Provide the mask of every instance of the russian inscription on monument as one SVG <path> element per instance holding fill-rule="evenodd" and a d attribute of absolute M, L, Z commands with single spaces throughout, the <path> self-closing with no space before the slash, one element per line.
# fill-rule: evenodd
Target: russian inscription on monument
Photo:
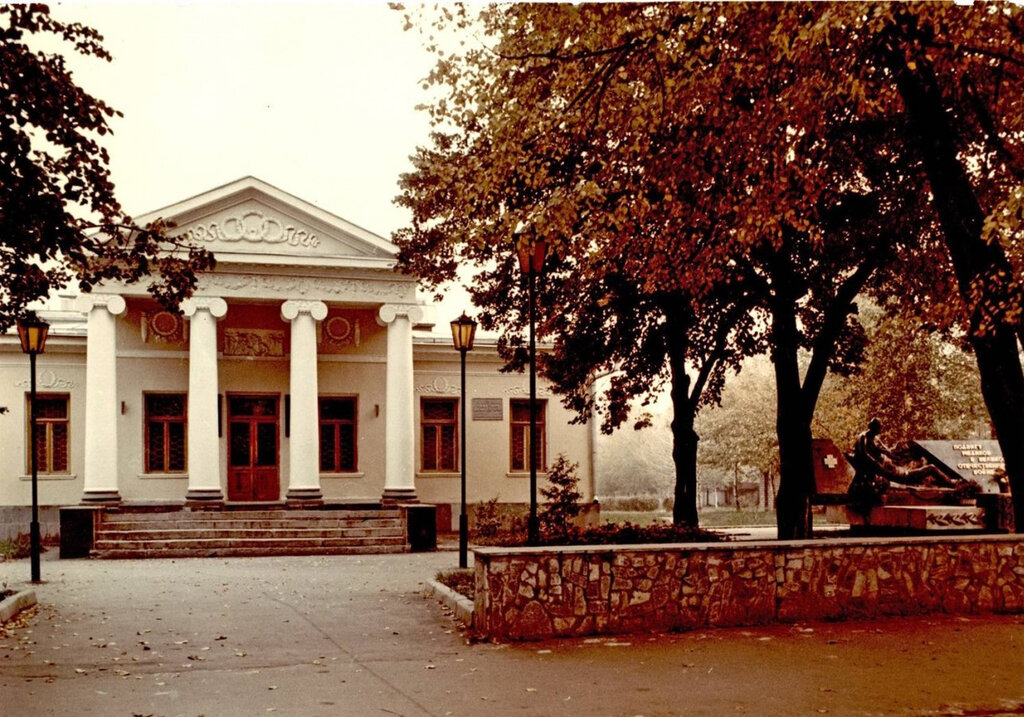
<path fill-rule="evenodd" d="M 946 441 L 944 440 L 921 440 L 913 442 L 925 455 L 930 462 L 937 464 L 945 470 L 962 478 L 973 480 L 981 486 L 983 492 L 1001 492 L 995 478 L 997 471 L 1004 471 L 1005 465 L 998 442 L 993 440 Z"/>

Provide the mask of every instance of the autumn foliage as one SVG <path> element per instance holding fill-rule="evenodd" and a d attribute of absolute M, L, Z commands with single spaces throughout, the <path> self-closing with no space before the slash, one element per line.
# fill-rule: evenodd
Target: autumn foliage
<path fill-rule="evenodd" d="M 543 369 L 582 416 L 598 407 L 607 430 L 627 422 L 632 406 L 667 386 L 675 406 L 676 523 L 695 524 L 696 412 L 717 397 L 729 370 L 750 354 L 767 353 L 774 362 L 781 475 L 778 508 L 780 537 L 808 537 L 812 494 L 811 421 L 827 373 L 857 371 L 866 347 L 855 301 L 867 292 L 927 324 L 921 327 L 966 337 L 978 359 L 982 387 L 1019 501 L 1024 500 L 1024 385 L 1018 352 L 1021 330 L 1021 211 L 1024 38 L 1021 8 L 1004 4 L 808 3 L 672 3 L 668 4 L 515 4 L 473 9 L 459 5 L 406 18 L 430 37 L 439 60 L 426 82 L 436 98 L 426 107 L 434 126 L 431 146 L 419 148 L 398 201 L 413 210 L 412 226 L 396 234 L 403 266 L 433 286 L 454 279 L 463 264 L 478 268 L 471 290 L 485 328 L 499 330 L 510 367 L 522 365 L 523 296 L 513 254 L 516 238 L 544 238 L 553 248 L 541 291 L 541 333 L 554 343 Z M 589 389 L 596 376 L 609 377 L 600 397 Z"/>

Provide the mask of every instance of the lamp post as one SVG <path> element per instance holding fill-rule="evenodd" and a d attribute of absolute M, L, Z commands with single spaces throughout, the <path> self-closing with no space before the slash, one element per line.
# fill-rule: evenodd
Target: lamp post
<path fill-rule="evenodd" d="M 461 459 L 460 463 L 461 471 L 461 497 L 459 521 L 459 568 L 468 568 L 468 523 L 466 509 L 466 419 L 467 412 L 466 387 L 466 358 L 468 351 L 472 350 L 477 324 L 463 312 L 461 316 L 450 322 L 454 346 L 461 354 Z"/>
<path fill-rule="evenodd" d="M 529 377 L 530 425 L 529 433 L 530 501 L 528 524 L 528 545 L 539 545 L 539 525 L 537 515 L 537 472 L 536 457 L 537 433 L 535 317 L 536 309 L 536 277 L 543 269 L 547 251 L 547 240 L 535 238 L 530 240 L 521 237 L 517 240 L 516 247 L 520 269 L 528 279 L 529 345 L 530 369 Z"/>
<path fill-rule="evenodd" d="M 38 467 L 37 444 L 37 415 L 36 356 L 44 351 L 50 324 L 33 317 L 17 321 L 18 332 L 22 350 L 30 356 L 30 449 L 32 514 L 30 530 L 31 582 L 40 583 L 40 560 L 41 544 L 38 517 Z"/>

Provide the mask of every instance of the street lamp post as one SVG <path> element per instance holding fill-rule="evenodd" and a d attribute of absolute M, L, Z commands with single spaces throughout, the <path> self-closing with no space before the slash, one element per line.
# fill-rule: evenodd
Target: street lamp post
<path fill-rule="evenodd" d="M 17 327 L 22 350 L 30 356 L 30 448 L 32 512 L 30 528 L 31 581 L 38 584 L 41 580 L 40 571 L 41 539 L 38 514 L 37 404 L 36 365 L 36 356 L 44 352 L 49 326 L 46 322 L 35 318 L 18 320 Z"/>
<path fill-rule="evenodd" d="M 461 316 L 450 323 L 454 346 L 461 354 L 461 434 L 460 438 L 461 450 L 461 497 L 459 523 L 459 568 L 468 568 L 468 521 L 466 511 L 466 477 L 467 473 L 466 462 L 466 423 L 467 409 L 466 386 L 466 358 L 468 351 L 472 350 L 477 324 L 463 312 Z"/>
<path fill-rule="evenodd" d="M 529 378 L 530 422 L 529 435 L 530 497 L 528 525 L 528 545 L 539 545 L 539 526 L 537 514 L 537 427 L 536 372 L 535 318 L 536 310 L 536 277 L 543 269 L 547 251 L 547 242 L 543 239 L 527 240 L 521 237 L 517 242 L 516 248 L 521 271 L 528 277 L 529 346 L 530 368 Z"/>

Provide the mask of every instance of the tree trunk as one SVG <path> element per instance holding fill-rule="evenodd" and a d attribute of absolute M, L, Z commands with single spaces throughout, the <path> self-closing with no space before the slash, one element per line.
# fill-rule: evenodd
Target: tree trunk
<path fill-rule="evenodd" d="M 780 485 L 776 502 L 778 540 L 808 539 L 813 536 L 811 500 L 814 491 L 811 425 L 809 420 L 801 420 L 793 411 L 785 410 L 780 404 L 780 413 L 777 424 L 780 459 Z M 784 400 L 780 391 L 780 403 Z"/>
<path fill-rule="evenodd" d="M 913 70 L 906 64 L 901 48 L 889 50 L 887 59 L 894 74 L 926 172 L 957 279 L 959 291 L 969 311 L 970 339 L 977 359 L 984 398 L 1001 447 L 1013 496 L 1015 520 L 1018 531 L 1024 531 L 1024 380 L 1017 340 L 1018 326 L 1013 326 L 985 313 L 985 309 L 972 295 L 972 288 L 983 281 L 990 293 L 984 299 L 997 307 L 1010 297 L 1006 281 L 1015 275 L 1000 244 L 986 242 L 981 235 L 984 217 L 970 178 L 957 153 L 957 138 L 942 101 L 942 93 L 932 67 L 926 57 L 918 57 Z"/>
<path fill-rule="evenodd" d="M 811 433 L 812 411 L 806 410 L 799 365 L 799 334 L 796 315 L 796 298 L 790 295 L 790 289 L 796 282 L 787 263 L 787 257 L 777 254 L 770 263 L 773 287 L 770 299 L 772 315 L 772 357 L 776 381 L 777 409 L 776 429 L 779 446 L 780 468 L 779 490 L 776 499 L 776 512 L 778 539 L 806 539 L 812 536 L 810 501 L 814 490 Z"/>
<path fill-rule="evenodd" d="M 669 348 L 669 361 L 671 376 L 671 395 L 673 407 L 673 419 L 671 426 L 673 441 L 672 453 L 676 474 L 673 513 L 673 521 L 675 525 L 697 527 L 699 522 L 697 507 L 697 450 L 699 438 L 694 429 L 696 410 L 695 403 L 689 398 L 689 389 L 690 379 L 686 372 L 685 351 L 679 351 Z"/>
<path fill-rule="evenodd" d="M 699 438 L 692 426 L 693 421 L 680 420 L 678 416 L 672 421 L 673 443 L 673 455 L 676 471 L 675 497 L 673 511 L 673 521 L 675 525 L 697 527 L 699 522 L 697 507 L 696 479 L 697 469 L 697 450 Z"/>

